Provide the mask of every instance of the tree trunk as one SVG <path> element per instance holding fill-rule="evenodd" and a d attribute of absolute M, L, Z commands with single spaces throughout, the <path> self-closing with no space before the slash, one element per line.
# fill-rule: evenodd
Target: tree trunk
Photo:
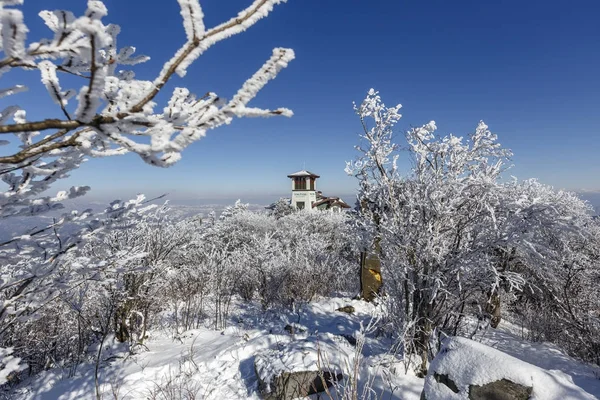
<path fill-rule="evenodd" d="M 380 243 L 380 239 L 376 238 L 373 245 L 372 251 L 361 253 L 361 260 L 360 283 L 361 289 L 360 294 L 361 298 L 369 302 L 374 300 L 380 292 L 382 284 L 380 255 L 381 251 Z"/>
<path fill-rule="evenodd" d="M 127 317 L 129 313 L 130 307 L 127 300 L 124 304 L 117 309 L 115 317 L 115 335 L 117 340 L 122 343 L 129 341 L 130 337 L 130 333 L 127 324 Z"/>
<path fill-rule="evenodd" d="M 381 238 L 378 233 L 374 240 L 370 250 L 361 253 L 360 268 L 360 297 L 365 300 L 371 302 L 379 295 L 382 284 L 381 267 L 381 262 L 380 258 L 381 252 Z M 360 208 L 362 213 L 369 215 L 379 230 L 380 218 L 378 214 L 369 212 L 369 208 L 366 199 L 362 199 Z"/>
<path fill-rule="evenodd" d="M 491 295 L 489 300 L 486 306 L 486 312 L 490 314 L 490 324 L 492 328 L 496 329 L 501 321 L 501 304 L 500 297 L 497 291 L 494 291 Z"/>
<path fill-rule="evenodd" d="M 417 376 L 424 378 L 427 374 L 429 358 L 429 344 L 432 332 L 432 326 L 430 316 L 432 307 L 428 304 L 422 304 L 419 308 L 418 312 L 417 329 L 415 340 L 415 348 L 421 360 L 421 362 L 416 372 Z"/>
<path fill-rule="evenodd" d="M 430 268 L 424 265 L 422 276 L 415 277 L 415 289 L 413 292 L 413 299 L 412 320 L 415 321 L 414 345 L 413 349 L 421 360 L 421 362 L 416 372 L 417 376 L 424 378 L 427 373 L 430 351 L 429 345 L 432 332 L 432 326 L 433 302 L 430 300 L 431 294 L 427 288 L 431 287 L 428 281 Z"/>

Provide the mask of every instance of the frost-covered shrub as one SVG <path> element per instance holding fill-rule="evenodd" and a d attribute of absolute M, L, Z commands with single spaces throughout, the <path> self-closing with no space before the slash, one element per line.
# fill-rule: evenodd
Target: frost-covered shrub
<path fill-rule="evenodd" d="M 342 290 L 353 290 L 352 282 L 356 282 L 352 269 L 355 258 L 352 248 L 352 238 L 346 214 L 317 211 L 308 211 L 296 212 L 280 218 L 269 214 L 240 211 L 235 213 L 229 213 L 207 230 L 200 240 L 199 248 L 210 246 L 221 251 L 224 258 L 220 276 L 231 276 L 234 293 L 247 300 L 257 297 L 265 308 L 274 305 L 283 305 L 290 306 L 297 302 L 309 301 L 317 295 L 325 295 Z"/>
<path fill-rule="evenodd" d="M 355 108 L 364 129 L 364 144 L 357 149 L 362 153 L 357 161 L 348 163 L 347 171 L 360 180 L 359 202 L 363 224 L 371 234 L 371 245 L 366 248 L 381 257 L 384 292 L 395 299 L 384 302 L 390 306 L 388 319 L 393 323 L 407 354 L 416 354 L 420 360 L 419 374 L 425 374 L 428 362 L 435 351 L 437 337 L 441 332 L 454 334 L 464 317 L 473 312 L 488 319 L 494 327 L 502 320 L 503 299 L 523 300 L 530 293 L 535 295 L 548 310 L 557 309 L 565 317 L 575 314 L 565 293 L 565 283 L 577 283 L 568 271 L 589 270 L 594 256 L 578 250 L 578 243 L 590 241 L 591 208 L 572 193 L 553 189 L 534 180 L 517 181 L 502 179 L 511 152 L 500 145 L 496 137 L 482 121 L 468 137 L 437 136 L 435 121 L 407 131 L 404 146 L 393 140 L 393 128 L 400 118 L 400 105 L 386 108 L 377 92 L 371 90 L 363 102 Z M 396 161 L 407 152 L 412 162 L 410 169 L 401 172 Z M 592 297 L 599 298 L 598 286 L 585 289 Z M 583 321 L 582 316 L 566 318 L 577 326 Z M 583 313 L 591 311 L 583 303 Z"/>
<path fill-rule="evenodd" d="M 561 260 L 559 267 L 552 270 L 553 276 L 531 276 L 532 283 L 509 303 L 512 321 L 523 326 L 527 338 L 536 341 L 550 341 L 558 344 L 572 355 L 600 365 L 600 297 L 598 291 L 600 280 L 600 227 L 597 221 L 592 221 L 585 227 L 588 235 L 584 236 L 573 235 L 560 252 Z"/>
<path fill-rule="evenodd" d="M 189 329 L 206 323 L 218 329 L 225 327 L 233 301 L 238 298 L 244 301 L 259 301 L 265 309 L 274 306 L 292 307 L 297 304 L 307 302 L 320 295 L 330 295 L 339 291 L 356 291 L 354 238 L 347 214 L 322 211 L 302 211 L 278 218 L 270 214 L 247 211 L 239 202 L 234 206 L 228 208 L 217 220 L 209 220 L 201 225 L 179 223 L 174 228 L 179 232 L 164 236 L 185 238 L 184 245 L 174 249 L 169 258 L 163 262 L 163 272 L 148 275 L 148 295 L 155 296 L 152 304 L 159 305 L 170 315 L 170 322 L 179 330 Z M 158 315 L 158 310 L 148 315 Z"/>
<path fill-rule="evenodd" d="M 205 263 L 197 262 L 193 264 L 181 264 L 176 268 L 171 269 L 166 275 L 161 298 L 168 306 L 168 310 L 173 312 L 173 324 L 178 328 L 185 330 L 198 328 L 207 316 L 205 305 L 208 301 L 210 272 Z M 195 257 L 190 257 L 190 259 L 198 259 Z"/>
<path fill-rule="evenodd" d="M 52 367 L 64 367 L 72 374 L 80 362 L 96 356 L 87 352 L 89 346 L 112 334 L 121 342 L 139 343 L 144 340 L 146 329 L 154 323 L 158 314 L 163 308 L 159 302 L 158 291 L 163 274 L 174 265 L 172 257 L 173 251 L 187 244 L 188 222 L 177 222 L 169 219 L 167 207 L 156 208 L 145 206 L 145 212 L 132 219 L 115 220 L 110 229 L 89 239 L 70 257 L 65 257 L 52 275 L 36 282 L 37 297 L 44 302 L 35 307 L 32 302 L 15 318 L 5 320 L 5 329 L 2 345 L 13 347 L 29 367 L 28 372 L 33 373 Z M 43 291 L 53 289 L 48 294 Z"/>
<path fill-rule="evenodd" d="M 348 214 L 314 210 L 304 210 L 293 213 L 278 220 L 278 225 L 280 236 L 289 255 L 288 260 L 291 266 L 284 288 L 287 293 L 286 297 L 300 301 L 309 301 L 316 295 L 326 295 L 339 291 L 357 291 L 357 263 L 358 257 L 354 250 L 355 246 L 355 240 Z"/>
<path fill-rule="evenodd" d="M 268 211 L 269 209 L 269 213 L 277 219 L 291 214 L 296 211 L 291 205 L 291 202 L 289 198 L 281 198 L 276 202 L 267 207 Z"/>

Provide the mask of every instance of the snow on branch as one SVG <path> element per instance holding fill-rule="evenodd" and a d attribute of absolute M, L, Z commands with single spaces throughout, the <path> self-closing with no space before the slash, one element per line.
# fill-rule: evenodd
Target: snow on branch
<path fill-rule="evenodd" d="M 0 74 L 15 68 L 40 74 L 42 84 L 56 105 L 57 117 L 38 120 L 27 120 L 26 105 L 6 104 L 0 114 L 0 221 L 17 217 L 33 216 L 61 209 L 63 201 L 86 195 L 89 186 L 78 186 L 55 192 L 52 187 L 84 164 L 88 157 L 109 157 L 133 152 L 152 165 L 167 167 L 178 161 L 185 148 L 205 135 L 207 131 L 229 123 L 236 117 L 293 115 L 288 109 L 264 110 L 247 106 L 257 93 L 293 59 L 293 50 L 276 48 L 271 58 L 239 89 L 230 102 L 209 90 L 205 96 L 196 96 L 184 87 L 176 88 L 165 106 L 158 107 L 157 95 L 174 74 L 185 75 L 186 68 L 211 46 L 248 28 L 271 12 L 273 7 L 285 0 L 257 0 L 235 17 L 211 29 L 205 27 L 199 0 L 178 0 L 186 34 L 185 42 L 172 58 L 166 62 L 154 80 L 138 80 L 131 67 L 150 59 L 137 53 L 135 46 L 122 46 L 118 41 L 120 26 L 104 23 L 109 11 L 101 0 L 89 0 L 82 16 L 65 10 L 41 11 L 38 15 L 49 29 L 50 37 L 27 43 L 28 29 L 18 8 L 7 8 L 22 5 L 22 0 L 0 0 Z M 92 218 L 89 212 L 63 215 L 53 223 L 23 232 L 15 237 L 0 238 L 0 295 L 5 302 L 0 307 L 0 340 L 8 326 L 2 323 L 5 315 L 32 317 L 50 294 L 72 289 L 78 283 L 58 273 L 72 254 L 76 254 L 90 236 L 136 218 L 136 213 L 142 209 L 143 198 L 129 203 L 116 203 L 100 218 Z M 21 369 L 18 359 L 11 356 L 10 349 L 0 349 L 0 385 L 6 375 Z M 11 82 L 0 90 L 0 98 L 16 99 L 25 86 Z M 99 265 L 82 260 L 77 274 L 90 273 Z M 60 236 L 60 228 L 66 224 L 73 224 L 76 232 L 68 238 Z M 70 268 L 75 268 L 75 261 L 70 258 Z M 130 257 L 141 257 L 137 251 Z M 66 74 L 71 79 L 58 79 Z"/>
<path fill-rule="evenodd" d="M 187 37 L 190 42 L 199 38 L 205 33 L 205 28 L 203 20 L 204 16 L 200 4 L 198 0 L 178 0 L 181 8 L 181 14 L 183 18 L 183 22 Z"/>
<path fill-rule="evenodd" d="M 239 117 L 246 116 L 263 116 L 282 115 L 290 117 L 294 114 L 290 109 L 264 110 L 250 108 L 246 108 L 246 104 L 253 99 L 264 86 L 271 80 L 275 78 L 282 68 L 287 67 L 288 63 L 293 60 L 295 56 L 293 50 L 282 48 L 277 48 L 273 50 L 273 56 L 247 81 L 246 81 L 227 106 Z"/>
<path fill-rule="evenodd" d="M 354 103 L 354 110 L 361 122 L 363 130 L 361 136 L 367 143 L 369 147 L 356 147 L 361 154 L 358 159 L 347 163 L 345 170 L 347 174 L 365 178 L 369 175 L 371 180 L 388 180 L 393 178 L 397 172 L 395 151 L 399 148 L 393 141 L 393 128 L 402 116 L 398 111 L 403 107 L 399 104 L 393 107 L 386 107 L 382 101 L 378 91 L 370 89 L 367 96 L 359 106 Z M 372 127 L 368 122 L 373 119 Z M 376 174 L 371 173 L 376 170 Z"/>
<path fill-rule="evenodd" d="M 181 152 L 192 143 L 206 135 L 207 131 L 232 122 L 234 117 L 266 117 L 280 115 L 291 117 L 293 114 L 291 110 L 284 108 L 273 110 L 267 110 L 256 108 L 248 108 L 247 105 L 266 84 L 277 76 L 281 69 L 286 67 L 294 57 L 294 52 L 290 49 L 277 48 L 273 50 L 273 55 L 250 79 L 245 82 L 231 101 L 226 102 L 213 93 L 209 93 L 199 100 L 185 88 L 176 88 L 162 114 L 162 121 L 153 115 L 149 117 L 141 117 L 136 114 L 118 120 L 113 124 L 101 124 L 102 133 L 122 147 L 141 156 L 143 160 L 152 165 L 167 167 L 177 162 L 181 157 Z M 130 131 L 135 128 L 140 134 L 151 137 L 150 144 L 139 143 L 123 134 Z M 140 127 L 147 128 L 140 131 Z"/>
<path fill-rule="evenodd" d="M 188 67 L 201 55 L 209 48 L 220 41 L 240 33 L 244 31 L 269 14 L 275 5 L 285 2 L 287 0 L 255 0 L 253 4 L 228 21 L 209 30 L 201 37 L 194 37 L 193 40 L 188 40 L 163 67 L 159 75 L 154 81 L 155 89 L 131 109 L 132 112 L 138 112 L 142 110 L 144 106 L 154 98 L 174 73 L 176 73 L 181 77 L 185 76 Z M 192 24 L 190 21 L 185 21 L 186 13 L 182 12 L 184 15 L 184 23 L 189 25 L 185 32 L 190 31 Z M 183 4 L 188 4 L 192 0 L 188 0 Z"/>
<path fill-rule="evenodd" d="M 22 92 L 26 91 L 27 87 L 23 85 L 15 85 L 15 86 L 5 89 L 0 89 L 0 98 L 6 97 L 12 95 Z"/>
<path fill-rule="evenodd" d="M 2 35 L 2 49 L 7 56 L 16 59 L 22 59 L 26 56 L 25 45 L 26 35 L 28 30 L 23 21 L 23 15 L 20 10 L 12 9 L 7 9 L 3 10 L 0 10 L 0 23 L 2 27 L 1 31 Z"/>
<path fill-rule="evenodd" d="M 12 174 L 8 198 L 13 208 L 7 215 L 15 215 L 14 207 L 21 204 L 25 213 L 32 211 L 27 198 L 48 189 L 52 183 L 67 176 L 68 172 L 80 166 L 84 156 L 102 157 L 134 152 L 149 164 L 166 167 L 180 160 L 183 149 L 205 135 L 207 131 L 229 123 L 236 117 L 265 117 L 277 115 L 291 116 L 292 112 L 285 108 L 266 110 L 252 107 L 248 104 L 268 82 L 276 77 L 295 56 L 291 49 L 275 48 L 272 57 L 241 87 L 229 102 L 214 92 L 199 98 L 184 88 L 176 89 L 162 113 L 155 113 L 155 97 L 175 72 L 182 75 L 187 67 L 207 49 L 218 42 L 243 31 L 271 12 L 274 6 L 285 1 L 281 0 L 257 0 L 235 17 L 211 29 L 204 27 L 203 13 L 198 0 L 179 0 L 187 40 L 171 60 L 167 61 L 154 82 L 135 79 L 134 72 L 119 67 L 129 67 L 149 59 L 137 54 L 134 46 L 119 47 L 116 42 L 121 29 L 118 25 L 103 23 L 108 11 L 102 1 L 90 0 L 82 17 L 65 10 L 43 11 L 38 14 L 52 33 L 52 37 L 25 45 L 27 29 L 20 10 L 0 8 L 1 33 L 4 57 L 0 62 L 0 71 L 15 68 L 39 70 L 42 82 L 54 103 L 58 105 L 64 117 L 27 122 L 19 106 L 9 106 L 0 113 L 0 135 L 12 134 L 21 145 L 19 150 L 11 154 L 0 154 L 0 175 Z M 63 90 L 59 76 L 62 72 L 82 79 L 83 86 Z M 20 84 L 0 91 L 0 97 L 14 95 L 26 88 Z M 37 180 L 35 175 L 49 165 L 59 166 L 51 174 Z M 26 165 L 31 171 L 16 178 Z M 78 92 L 73 105 L 68 99 Z M 20 5 L 17 0 L 2 5 Z M 49 131 L 44 137 L 39 133 Z"/>
<path fill-rule="evenodd" d="M 67 99 L 63 95 L 56 72 L 56 65 L 51 62 L 47 60 L 45 60 L 39 63 L 39 67 L 41 74 L 41 79 L 52 99 L 54 103 L 59 105 L 63 111 L 67 119 L 71 119 L 68 113 L 65 108 L 67 104 Z"/>
<path fill-rule="evenodd" d="M 242 11 L 235 17 L 224 23 L 207 31 L 205 35 L 200 38 L 196 37 L 190 41 L 188 46 L 180 50 L 176 56 L 175 67 L 175 72 L 181 77 L 185 76 L 188 66 L 209 48 L 215 44 L 234 35 L 241 33 L 269 14 L 275 5 L 285 2 L 287 0 L 255 0 L 249 7 Z"/>

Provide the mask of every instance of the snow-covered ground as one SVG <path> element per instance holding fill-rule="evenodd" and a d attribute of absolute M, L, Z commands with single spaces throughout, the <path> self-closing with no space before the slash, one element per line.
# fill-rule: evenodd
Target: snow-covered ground
<path fill-rule="evenodd" d="M 122 351 L 122 347 L 109 342 L 103 352 L 99 375 L 100 389 L 105 399 L 172 399 L 185 398 L 208 399 L 258 399 L 258 380 L 255 368 L 255 357 L 282 351 L 304 351 L 308 354 L 307 346 L 323 344 L 322 349 L 337 345 L 337 351 L 329 351 L 331 365 L 343 365 L 347 362 L 347 371 L 351 370 L 356 350 L 343 335 L 356 337 L 362 326 L 366 327 L 376 311 L 372 305 L 345 298 L 321 299 L 304 307 L 301 312 L 284 314 L 265 313 L 251 305 L 241 305 L 232 316 L 232 324 L 222 332 L 204 328 L 185 332 L 178 335 L 157 331 L 152 332 L 143 349 L 132 355 Z M 532 343 L 520 339 L 518 329 L 506 322 L 501 328 L 477 335 L 475 339 L 518 358 L 546 369 L 557 370 L 571 376 L 573 382 L 596 396 L 600 395 L 600 383 L 598 369 L 572 359 L 550 344 Z M 377 398 L 415 400 L 419 399 L 424 381 L 405 369 L 400 360 L 388 353 L 389 344 L 369 333 L 364 344 L 359 370 L 361 378 L 359 389 L 360 394 L 368 381 Z M 17 399 L 95 399 L 95 363 L 80 365 L 73 377 L 68 377 L 68 371 L 58 369 L 45 372 L 22 384 L 12 396 Z M 349 314 L 335 310 L 345 305 L 353 305 L 355 313 Z M 283 328 L 288 324 L 295 326 L 294 336 Z M 186 397 L 184 393 L 193 393 L 196 397 Z M 307 358 L 306 363 L 311 364 L 315 361 Z"/>

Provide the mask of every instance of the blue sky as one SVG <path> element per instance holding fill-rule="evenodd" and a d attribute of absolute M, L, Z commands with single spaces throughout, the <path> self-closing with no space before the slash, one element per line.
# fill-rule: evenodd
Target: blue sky
<path fill-rule="evenodd" d="M 378 89 L 387 105 L 404 104 L 398 132 L 435 119 L 440 133 L 463 135 L 473 130 L 480 119 L 485 121 L 503 145 L 514 151 L 512 174 L 520 178 L 535 177 L 556 187 L 572 189 L 600 189 L 600 21 L 600 4 L 597 0 L 559 1 L 516 0 L 492 1 L 290 0 L 248 31 L 223 42 L 208 51 L 189 70 L 185 79 L 175 78 L 171 86 L 186 86 L 199 95 L 211 90 L 227 98 L 270 56 L 272 47 L 292 47 L 298 57 L 259 96 L 252 105 L 273 108 L 284 106 L 295 110 L 294 118 L 236 120 L 232 125 L 213 132 L 187 150 L 180 164 L 166 170 L 150 167 L 132 155 L 119 158 L 92 160 L 72 175 L 67 183 L 93 186 L 91 197 L 117 197 L 137 192 L 170 193 L 173 199 L 218 198 L 266 199 L 287 193 L 290 186 L 286 175 L 304 167 L 322 176 L 319 185 L 326 194 L 352 194 L 357 182 L 343 173 L 345 161 L 354 158 L 360 125 L 352 110 L 352 101 L 360 102 L 370 87 Z M 176 0 L 106 0 L 110 15 L 104 21 L 121 24 L 120 44 L 134 46 L 153 60 L 136 68 L 138 78 L 153 79 L 162 65 L 185 39 Z M 29 84 L 30 91 L 11 99 L 28 108 L 30 118 L 61 116 L 44 91 L 36 72 L 5 74 L 4 82 Z M 80 14 L 84 8 L 83 0 L 24 1 L 30 39 L 51 36 L 36 14 L 41 7 L 70 9 Z M 251 2 L 239 0 L 203 0 L 208 27 L 223 21 Z"/>

